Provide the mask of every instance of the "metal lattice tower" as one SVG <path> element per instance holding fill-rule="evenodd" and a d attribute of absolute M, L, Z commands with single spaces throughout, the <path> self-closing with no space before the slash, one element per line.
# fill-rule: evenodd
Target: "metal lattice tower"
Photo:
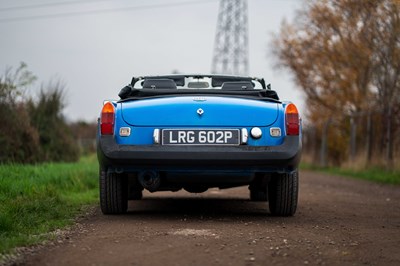
<path fill-rule="evenodd" d="M 248 28 L 247 5 L 247 0 L 220 0 L 220 4 L 214 48 L 214 52 L 212 64 L 212 73 L 217 74 L 248 75 Z"/>

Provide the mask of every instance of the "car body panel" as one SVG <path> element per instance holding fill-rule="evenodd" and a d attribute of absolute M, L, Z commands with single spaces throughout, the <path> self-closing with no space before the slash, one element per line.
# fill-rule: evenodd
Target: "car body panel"
<path fill-rule="evenodd" d="M 125 122 L 133 126 L 181 127 L 237 127 L 266 126 L 270 125 L 276 121 L 278 114 L 278 103 L 236 98 L 209 96 L 179 96 L 173 97 L 139 100 L 128 102 L 120 103 L 118 107 L 121 111 L 121 115 Z M 201 114 L 196 113 L 199 109 L 203 110 Z"/>

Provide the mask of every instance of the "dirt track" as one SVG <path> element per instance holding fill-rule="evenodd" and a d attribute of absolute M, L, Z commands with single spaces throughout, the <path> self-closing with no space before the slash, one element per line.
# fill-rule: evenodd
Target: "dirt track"
<path fill-rule="evenodd" d="M 78 227 L 76 231 L 54 246 L 42 249 L 36 254 L 27 256 L 24 264 L 31 265 L 308 265 L 400 265 L 400 187 L 385 186 L 362 181 L 307 172 L 301 172 L 299 207 L 296 216 L 289 218 L 280 218 L 269 216 L 266 203 L 248 201 L 248 191 L 245 187 L 220 191 L 213 189 L 204 194 L 174 193 L 145 194 L 143 201 L 130 202 L 129 214 L 121 216 L 103 216 L 98 209 Z"/>

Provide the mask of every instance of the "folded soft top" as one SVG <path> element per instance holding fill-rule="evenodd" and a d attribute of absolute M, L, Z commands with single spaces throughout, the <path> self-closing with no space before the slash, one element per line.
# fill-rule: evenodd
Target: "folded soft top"
<path fill-rule="evenodd" d="M 264 79 L 247 77 L 216 75 L 165 75 L 163 76 L 149 76 L 133 78 L 130 84 L 122 89 L 119 94 L 121 100 L 132 100 L 153 97 L 164 97 L 170 95 L 229 95 L 239 97 L 274 100 L 280 101 L 276 91 L 270 89 L 270 85 L 266 86 Z M 200 86 L 190 87 L 197 83 Z"/>

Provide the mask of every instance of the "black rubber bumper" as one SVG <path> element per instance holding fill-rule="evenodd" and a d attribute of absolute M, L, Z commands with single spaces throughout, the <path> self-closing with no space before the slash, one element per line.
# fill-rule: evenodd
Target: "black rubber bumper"
<path fill-rule="evenodd" d="M 118 145 L 112 136 L 99 136 L 97 140 L 97 152 L 100 165 L 107 168 L 125 172 L 147 170 L 165 171 L 172 170 L 217 170 L 274 172 L 289 172 L 296 169 L 300 160 L 302 147 L 300 136 L 287 136 L 282 145 L 260 147 L 243 145 L 237 146 L 172 146 L 152 145 L 144 146 Z"/>

